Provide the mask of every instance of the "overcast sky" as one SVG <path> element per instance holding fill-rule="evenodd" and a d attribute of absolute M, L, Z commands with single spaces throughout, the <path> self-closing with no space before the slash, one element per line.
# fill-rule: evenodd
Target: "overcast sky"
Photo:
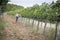
<path fill-rule="evenodd" d="M 34 5 L 37 4 L 41 5 L 43 2 L 50 3 L 53 1 L 56 2 L 58 0 L 10 0 L 10 2 L 8 3 L 20 5 L 25 7 L 29 7 Z"/>

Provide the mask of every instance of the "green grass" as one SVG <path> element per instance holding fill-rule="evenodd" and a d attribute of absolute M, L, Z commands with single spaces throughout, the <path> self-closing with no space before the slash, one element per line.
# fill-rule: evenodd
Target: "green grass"
<path fill-rule="evenodd" d="M 37 30 L 37 26 L 35 24 L 32 28 L 31 26 L 31 30 L 29 32 L 29 36 L 30 34 L 37 35 L 37 36 L 41 34 L 45 36 L 46 40 L 54 40 L 55 34 L 55 29 L 53 28 L 46 28 L 45 33 L 43 33 L 44 29 L 40 27 L 38 31 Z M 57 32 L 59 32 L 58 36 L 58 40 L 60 40 L 60 30 Z"/>
<path fill-rule="evenodd" d="M 5 25 L 5 21 L 4 23 L 3 17 L 0 17 L 0 40 L 2 40 L 4 35 L 4 32 L 3 32 Z"/>
<path fill-rule="evenodd" d="M 52 28 L 48 29 L 46 27 L 45 35 L 44 33 L 46 40 L 54 40 L 55 32 L 56 31 Z"/>

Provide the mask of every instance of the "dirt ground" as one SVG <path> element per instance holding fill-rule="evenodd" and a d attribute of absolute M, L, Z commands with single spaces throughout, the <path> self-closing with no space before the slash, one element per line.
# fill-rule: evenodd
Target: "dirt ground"
<path fill-rule="evenodd" d="M 4 15 L 4 19 L 6 22 L 6 28 L 5 26 L 4 32 L 5 34 L 3 39 L 6 40 L 45 40 L 44 36 L 40 35 L 38 36 L 30 35 L 28 34 L 30 30 L 30 28 L 29 27 L 25 27 L 23 23 L 19 22 L 16 23 L 15 20 L 15 18 L 11 18 L 9 15 L 5 14 Z"/>

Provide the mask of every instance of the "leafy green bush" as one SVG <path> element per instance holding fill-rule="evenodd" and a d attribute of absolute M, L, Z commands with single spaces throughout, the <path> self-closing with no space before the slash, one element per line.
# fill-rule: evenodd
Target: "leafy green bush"
<path fill-rule="evenodd" d="M 16 11 L 11 11 L 6 14 L 10 15 L 15 15 L 16 13 Z"/>

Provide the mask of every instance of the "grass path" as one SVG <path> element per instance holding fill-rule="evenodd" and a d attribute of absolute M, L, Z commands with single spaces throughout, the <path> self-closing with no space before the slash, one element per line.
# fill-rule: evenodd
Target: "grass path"
<path fill-rule="evenodd" d="M 24 27 L 24 25 L 23 24 L 19 22 L 17 24 L 15 21 L 15 17 L 13 20 L 9 15 L 5 14 L 4 13 L 4 18 L 6 22 L 6 26 L 4 32 L 5 33 L 4 40 L 42 40 L 43 39 L 44 40 L 43 36 L 37 38 L 37 37 L 30 35 L 28 33 L 30 29 L 29 27 Z"/>

